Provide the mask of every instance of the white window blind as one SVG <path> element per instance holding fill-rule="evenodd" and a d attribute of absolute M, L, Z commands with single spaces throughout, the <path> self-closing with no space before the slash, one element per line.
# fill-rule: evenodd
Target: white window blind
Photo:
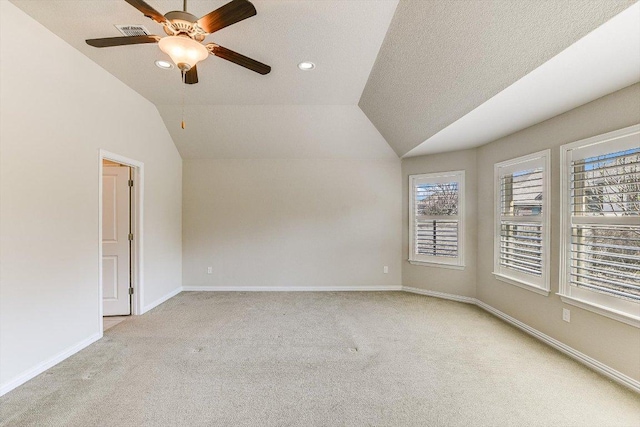
<path fill-rule="evenodd" d="M 573 303 L 636 326 L 640 326 L 640 125 L 563 146 L 561 150 L 563 173 L 562 231 L 563 239 L 563 256 L 560 294 L 566 302 Z"/>
<path fill-rule="evenodd" d="M 542 152 L 500 163 L 495 165 L 496 193 L 496 224 L 494 273 L 500 278 L 528 287 L 548 291 L 547 263 L 546 258 L 548 250 L 547 225 L 547 212 L 548 185 L 546 175 L 548 168 L 549 150 Z"/>
<path fill-rule="evenodd" d="M 461 266 L 462 262 L 462 215 L 464 176 L 464 171 L 450 173 L 415 175 L 410 176 L 410 231 L 411 235 L 410 252 L 410 261 Z"/>
<path fill-rule="evenodd" d="M 629 149 L 571 161 L 570 178 L 572 217 L 569 281 L 571 285 L 622 298 L 640 301 L 640 146 Z M 637 219 L 636 224 L 626 224 L 626 219 Z M 597 223 L 593 223 L 593 219 L 598 219 Z"/>

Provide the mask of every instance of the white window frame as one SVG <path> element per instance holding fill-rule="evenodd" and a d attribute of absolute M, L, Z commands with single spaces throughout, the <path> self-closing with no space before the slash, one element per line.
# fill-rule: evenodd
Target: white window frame
<path fill-rule="evenodd" d="M 409 175 L 409 263 L 416 265 L 429 266 L 446 268 L 459 269 L 461 270 L 465 268 L 464 260 L 465 220 L 465 170 L 412 175 Z M 454 181 L 458 183 L 458 214 L 455 216 L 448 216 L 440 218 L 442 219 L 454 219 L 458 221 L 458 256 L 455 258 L 429 256 L 415 253 L 415 199 L 414 192 L 415 186 L 421 183 L 435 183 L 452 182 Z"/>
<path fill-rule="evenodd" d="M 570 267 L 571 233 L 573 222 L 577 223 L 571 213 L 571 198 L 570 187 L 571 165 L 574 152 L 580 151 L 579 158 L 585 158 L 603 154 L 621 151 L 638 146 L 640 135 L 640 125 L 634 125 L 623 129 L 574 142 L 560 147 L 561 199 L 560 217 L 561 223 L 561 233 L 560 288 L 558 294 L 565 303 L 579 307 L 625 323 L 640 328 L 640 303 L 621 299 L 608 295 L 571 286 L 569 281 Z M 619 223 L 637 224 L 638 217 L 617 218 Z M 600 222 L 598 217 L 586 217 L 578 222 L 591 223 Z"/>
<path fill-rule="evenodd" d="M 496 279 L 522 288 L 545 296 L 549 296 L 550 284 L 550 194 L 551 171 L 550 166 L 550 149 L 494 164 L 494 265 L 493 274 Z M 524 222 L 536 222 L 542 225 L 542 273 L 540 277 L 528 274 L 504 267 L 500 263 L 501 221 Z M 538 216 L 503 216 L 501 210 L 501 187 L 500 177 L 505 174 L 531 169 L 539 166 L 543 166 L 542 197 L 542 214 Z"/>

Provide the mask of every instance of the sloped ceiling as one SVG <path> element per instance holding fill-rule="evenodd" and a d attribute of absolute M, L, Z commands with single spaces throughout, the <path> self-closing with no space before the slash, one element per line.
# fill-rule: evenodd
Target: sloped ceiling
<path fill-rule="evenodd" d="M 499 1 L 402 0 L 399 5 L 359 103 L 360 107 L 398 155 L 402 156 L 438 132 L 465 115 L 634 3 L 626 0 L 526 1 Z"/>
<path fill-rule="evenodd" d="M 357 105 L 399 0 L 251 0 L 257 10 L 257 15 L 210 35 L 207 39 L 272 66 L 272 72 L 264 77 L 216 57 L 210 57 L 198 65 L 199 84 L 182 86 L 178 69 L 166 71 L 155 67 L 154 60 L 169 58 L 153 44 L 98 49 L 87 46 L 84 39 L 121 36 L 114 24 L 142 24 L 153 34 L 164 35 L 161 27 L 122 0 L 10 0 L 18 7 L 156 105 L 183 158 L 298 158 L 398 158 Z M 230 0 L 188 0 L 188 11 L 200 17 L 225 4 Z M 145 0 L 161 13 L 182 9 L 182 0 Z M 318 66 L 311 72 L 299 71 L 297 63 L 311 60 Z M 181 131 L 183 91 L 186 129 Z"/>
<path fill-rule="evenodd" d="M 470 132 L 482 117 L 496 117 L 501 110 L 489 101 L 520 84 L 551 59 L 564 55 L 570 46 L 636 2 L 632 0 L 400 0 L 293 0 L 252 0 L 259 14 L 207 37 L 207 39 L 271 65 L 274 71 L 264 77 L 213 56 L 198 65 L 200 84 L 182 86 L 178 70 L 162 71 L 153 64 L 156 59 L 168 59 L 154 44 L 100 49 L 87 46 L 84 39 L 120 35 L 113 24 L 143 24 L 153 33 L 162 35 L 162 28 L 122 0 L 11 0 L 14 4 L 146 98 L 157 107 L 183 158 L 392 158 L 453 150 L 476 146 L 577 106 L 638 79 L 635 58 L 623 64 L 604 54 L 600 59 L 615 62 L 616 74 L 601 70 L 598 78 L 586 79 L 599 87 L 574 86 L 574 97 L 560 91 L 554 105 L 538 94 L 535 84 L 525 84 L 523 93 L 534 93 L 543 106 L 535 110 L 524 108 L 521 115 L 529 120 L 515 120 L 504 114 L 494 121 L 499 128 Z M 224 4 L 229 0 L 188 0 L 188 10 L 199 17 Z M 182 0 L 145 0 L 162 13 L 182 9 Z M 308 59 L 318 65 L 313 72 L 299 71 L 295 65 Z M 555 87 L 564 87 L 561 79 L 553 77 Z M 476 115 L 479 106 L 491 114 Z M 186 129 L 179 128 L 184 116 Z"/>
<path fill-rule="evenodd" d="M 556 116 L 599 98 L 640 82 L 640 3 L 636 3 L 613 18 L 481 105 L 432 136 L 403 156 L 410 157 L 463 149 L 480 146 Z"/>
<path fill-rule="evenodd" d="M 158 108 L 183 158 L 242 159 L 319 159 L 349 159 L 397 159 L 397 156 L 357 105 L 228 105 L 188 106 L 185 111 L 187 123 L 186 129 L 180 129 L 181 106 L 161 104 Z"/>

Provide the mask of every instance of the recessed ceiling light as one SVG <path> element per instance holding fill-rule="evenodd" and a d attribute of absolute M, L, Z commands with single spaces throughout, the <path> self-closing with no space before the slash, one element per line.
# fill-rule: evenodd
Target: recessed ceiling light
<path fill-rule="evenodd" d="M 306 71 L 312 70 L 315 68 L 315 64 L 311 62 L 302 62 L 298 64 L 298 68 L 301 70 Z"/>
<path fill-rule="evenodd" d="M 173 68 L 173 64 L 167 61 L 162 60 L 158 60 L 154 62 L 156 66 L 162 69 L 171 69 Z"/>

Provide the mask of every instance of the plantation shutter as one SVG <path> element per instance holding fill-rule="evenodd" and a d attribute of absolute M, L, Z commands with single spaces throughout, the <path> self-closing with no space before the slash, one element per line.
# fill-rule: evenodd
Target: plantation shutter
<path fill-rule="evenodd" d="M 495 168 L 496 186 L 496 229 L 494 259 L 494 273 L 503 278 L 537 289 L 548 290 L 548 271 L 547 261 L 548 235 L 547 224 L 548 220 L 547 203 L 547 171 L 549 160 L 549 151 L 540 152 L 497 164 Z"/>
<path fill-rule="evenodd" d="M 542 276 L 543 252 L 542 218 L 543 180 L 543 168 L 541 166 L 536 168 L 508 173 L 500 176 L 500 264 L 503 267 L 538 276 Z"/>
<path fill-rule="evenodd" d="M 629 300 L 640 301 L 640 147 L 602 154 L 591 155 L 588 148 L 584 150 L 574 150 L 570 166 L 570 197 L 571 227 L 568 282 L 572 286 Z"/>
<path fill-rule="evenodd" d="M 458 257 L 458 222 L 457 218 L 458 206 L 458 182 L 453 182 L 433 184 L 424 184 L 416 186 L 414 194 L 415 218 L 415 254 L 439 257 Z"/>
<path fill-rule="evenodd" d="M 434 174 L 411 176 L 411 249 L 410 260 L 443 264 L 461 265 L 461 205 L 463 176 L 461 172 L 439 175 Z"/>

